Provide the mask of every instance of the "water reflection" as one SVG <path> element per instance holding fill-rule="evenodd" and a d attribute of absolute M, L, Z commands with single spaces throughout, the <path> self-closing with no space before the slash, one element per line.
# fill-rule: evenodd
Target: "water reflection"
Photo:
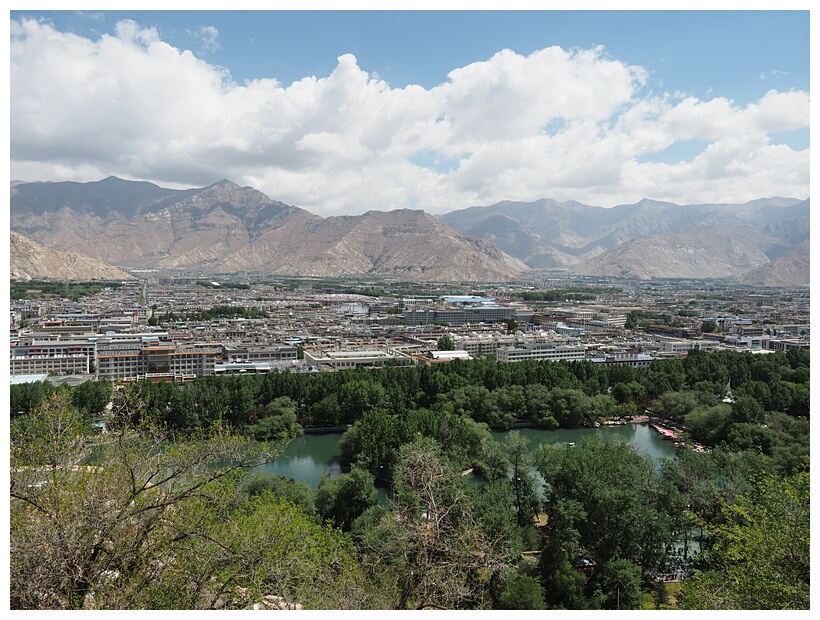
<path fill-rule="evenodd" d="M 276 473 L 308 483 L 315 490 L 323 473 L 328 471 L 332 476 L 341 473 L 339 462 L 341 433 L 328 433 L 326 434 L 306 434 L 291 441 L 284 452 L 275 462 L 258 467 L 256 471 L 266 471 Z M 593 435 L 618 438 L 627 442 L 642 453 L 652 458 L 657 469 L 660 463 L 659 458 L 675 458 L 673 443 L 663 438 L 646 424 L 629 424 L 619 426 L 605 427 L 594 429 L 562 429 L 551 431 L 540 429 L 519 429 L 518 431 L 530 440 L 530 449 L 533 453 L 541 444 L 572 443 L 579 444 Z M 493 437 L 503 444 L 509 431 L 493 432 Z"/>

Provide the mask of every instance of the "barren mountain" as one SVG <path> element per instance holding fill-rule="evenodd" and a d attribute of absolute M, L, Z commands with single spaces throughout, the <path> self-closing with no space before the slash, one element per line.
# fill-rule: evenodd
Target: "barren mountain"
<path fill-rule="evenodd" d="M 121 280 L 133 278 L 132 276 L 100 261 L 78 254 L 52 250 L 17 233 L 10 232 L 10 278 L 14 280 L 56 279 L 86 281 L 93 280 Z"/>
<path fill-rule="evenodd" d="M 797 245 L 784 255 L 744 275 L 741 281 L 748 284 L 776 287 L 799 286 L 810 286 L 810 242 L 806 240 Z"/>
<path fill-rule="evenodd" d="M 601 254 L 575 269 L 577 273 L 588 275 L 636 277 L 644 279 L 655 278 L 709 278 L 738 277 L 769 262 L 768 258 L 760 248 L 763 244 L 760 234 L 752 230 L 727 227 L 695 226 L 676 233 L 633 239 Z"/>
<path fill-rule="evenodd" d="M 130 182 L 111 177 L 97 183 L 36 183 L 17 185 L 11 189 L 11 227 L 51 247 L 82 253 L 101 260 L 134 267 L 190 267 L 212 272 L 255 271 L 280 274 L 333 276 L 369 274 L 419 280 L 506 280 L 517 276 L 526 265 L 498 251 L 489 243 L 457 232 L 422 211 L 369 212 L 363 215 L 321 218 L 299 208 L 281 203 L 250 187 L 241 187 L 226 180 L 202 189 L 168 190 L 149 183 Z"/>
<path fill-rule="evenodd" d="M 467 234 L 488 240 L 501 250 L 520 259 L 532 268 L 564 268 L 575 273 L 588 273 L 591 268 L 608 272 L 641 273 L 647 276 L 676 272 L 678 277 L 709 277 L 715 271 L 709 261 L 699 261 L 695 254 L 707 255 L 712 251 L 708 245 L 701 246 L 697 239 L 681 239 L 680 244 L 692 250 L 692 263 L 676 270 L 665 264 L 647 264 L 641 256 L 651 245 L 678 244 L 671 238 L 660 237 L 649 244 L 638 243 L 638 239 L 652 239 L 660 235 L 687 234 L 687 230 L 697 225 L 701 230 L 728 229 L 726 237 L 735 237 L 735 232 L 743 231 L 743 244 L 751 242 L 755 246 L 746 248 L 750 259 L 755 250 L 764 254 L 767 260 L 773 260 L 787 252 L 796 244 L 809 238 L 809 201 L 783 198 L 771 198 L 752 201 L 743 205 L 721 204 L 685 205 L 647 200 L 631 205 L 622 205 L 611 208 L 594 207 L 571 201 L 563 203 L 547 199 L 527 203 L 506 201 L 485 207 L 473 207 L 448 213 L 439 217 L 443 222 Z M 756 264 L 756 259 L 720 268 L 716 271 L 735 273 Z M 627 263 L 633 254 L 639 262 Z M 608 260 L 614 261 L 609 267 L 603 264 Z M 600 255 L 602 261 L 593 261 Z"/>

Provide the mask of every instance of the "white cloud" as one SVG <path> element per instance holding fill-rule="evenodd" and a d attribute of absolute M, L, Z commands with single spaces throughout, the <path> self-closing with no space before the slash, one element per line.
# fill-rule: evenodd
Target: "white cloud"
<path fill-rule="evenodd" d="M 191 33 L 196 37 L 199 38 L 202 42 L 203 49 L 208 52 L 213 52 L 221 49 L 221 45 L 218 43 L 219 33 L 217 28 L 213 26 L 200 26 Z"/>
<path fill-rule="evenodd" d="M 533 200 L 545 197 L 609 206 L 648 197 L 680 202 L 738 202 L 769 195 L 804 197 L 809 193 L 808 152 L 769 144 L 770 133 L 809 127 L 809 93 L 770 91 L 745 108 L 723 98 L 703 100 L 681 94 L 660 96 L 644 92 L 646 70 L 612 59 L 603 49 L 567 51 L 554 46 L 523 56 L 505 49 L 486 60 L 453 69 L 444 83 L 429 89 L 413 85 L 397 89 L 361 68 L 351 54 L 342 55 L 331 75 L 305 78 L 286 87 L 266 77 L 236 85 L 226 71 L 163 42 L 157 32 L 129 20 L 118 23 L 115 36 L 105 35 L 94 41 L 56 30 L 47 24 L 27 20 L 11 23 L 11 177 L 28 180 L 96 180 L 110 174 L 177 187 L 205 185 L 225 178 L 260 189 L 271 197 L 325 215 L 414 206 L 436 213 L 501 200 Z M 698 156 L 679 164 L 639 163 L 679 141 L 701 141 L 708 146 Z M 218 45 L 217 30 L 200 30 L 205 45 Z M 435 170 L 436 160 L 459 163 Z M 429 169 L 413 163 L 429 160 Z"/>

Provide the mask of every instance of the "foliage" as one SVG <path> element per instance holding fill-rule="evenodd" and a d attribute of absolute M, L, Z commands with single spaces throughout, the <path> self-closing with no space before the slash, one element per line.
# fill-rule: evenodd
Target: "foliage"
<path fill-rule="evenodd" d="M 519 572 L 515 572 L 508 575 L 505 580 L 504 588 L 499 597 L 497 608 L 507 610 L 530 610 L 545 609 L 545 605 L 540 584 L 535 578 Z"/>
<path fill-rule="evenodd" d="M 216 524 L 223 523 L 237 499 L 234 478 L 246 467 L 272 460 L 284 445 L 248 442 L 217 427 L 183 443 L 172 442 L 159 428 L 115 428 L 102 435 L 89 435 L 84 419 L 65 399 L 52 399 L 13 428 L 11 438 L 10 575 L 12 607 L 17 609 L 84 608 L 133 608 L 172 605 L 179 601 L 165 599 L 157 589 L 174 580 L 190 545 Z M 215 569 L 203 577 L 203 584 L 224 578 L 224 571 Z M 185 601 L 185 605 L 216 605 L 217 597 Z M 185 592 L 184 581 L 175 585 Z M 207 588 L 197 596 L 206 597 Z"/>
<path fill-rule="evenodd" d="M 245 432 L 258 440 L 265 441 L 279 439 L 288 439 L 302 434 L 304 429 L 297 423 L 296 407 L 294 402 L 286 396 L 275 399 L 263 407 L 258 409 L 253 419 L 258 419 L 256 423 L 245 428 Z"/>
<path fill-rule="evenodd" d="M 325 519 L 329 519 L 338 527 L 344 530 L 349 530 L 354 520 L 377 503 L 377 493 L 374 483 L 374 477 L 368 472 L 355 466 L 349 473 L 332 476 L 326 473 L 321 478 L 315 496 L 315 502 L 317 513 Z"/>
<path fill-rule="evenodd" d="M 191 311 L 180 314 L 176 314 L 172 312 L 157 316 L 159 323 L 174 322 L 178 320 L 191 321 L 208 321 L 214 319 L 235 319 L 239 318 L 252 319 L 264 318 L 268 315 L 259 308 L 253 307 L 248 308 L 239 306 L 215 306 L 210 308 L 197 311 Z"/>
<path fill-rule="evenodd" d="M 380 575 L 380 587 L 389 594 L 392 609 L 448 609 L 479 606 L 488 590 L 492 575 L 504 566 L 502 548 L 498 541 L 488 538 L 480 526 L 461 477 L 447 462 L 436 443 L 430 439 L 420 439 L 402 447 L 394 479 L 396 495 L 395 509 L 383 515 L 362 538 L 367 546 L 362 548 L 365 563 Z"/>
<path fill-rule="evenodd" d="M 529 440 L 517 431 L 512 431 L 506 436 L 505 447 L 508 453 L 511 466 L 511 478 L 510 482 L 513 492 L 518 526 L 526 526 L 533 523 L 533 518 L 540 508 L 540 501 L 536 491 L 534 477 L 530 474 L 529 445 Z"/>
<path fill-rule="evenodd" d="M 10 388 L 10 415 L 12 419 L 19 415 L 24 415 L 32 413 L 35 410 L 47 399 L 53 395 L 55 391 L 54 385 L 49 382 L 43 382 L 37 381 L 33 382 L 11 385 Z"/>
<path fill-rule="evenodd" d="M 98 281 L 80 282 L 32 280 L 28 281 L 10 281 L 10 299 L 14 300 L 27 299 L 66 298 L 72 301 L 76 301 L 82 297 L 90 297 L 107 288 L 117 289 L 122 286 L 122 282 L 102 282 Z"/>
<path fill-rule="evenodd" d="M 442 351 L 450 351 L 455 350 L 455 343 L 452 337 L 448 335 L 443 335 L 438 339 L 437 344 L 437 350 Z"/>
<path fill-rule="evenodd" d="M 314 492 L 309 484 L 271 472 L 257 472 L 250 475 L 242 481 L 242 489 L 248 496 L 253 497 L 266 493 L 270 493 L 279 498 L 285 499 L 300 507 L 306 514 L 313 514 L 315 510 Z"/>
<path fill-rule="evenodd" d="M 715 544 L 701 557 L 702 569 L 682 586 L 681 607 L 688 609 L 810 609 L 810 486 L 808 469 L 781 480 L 771 475 L 763 476 L 754 491 L 722 506 L 721 510 L 723 521 L 703 525 L 715 539 Z"/>
<path fill-rule="evenodd" d="M 98 381 L 86 381 L 74 388 L 71 394 L 71 404 L 79 409 L 89 415 L 95 415 L 102 412 L 111 400 L 112 392 L 112 385 L 106 378 Z"/>
<path fill-rule="evenodd" d="M 625 442 L 597 436 L 574 447 L 541 444 L 534 458 L 536 467 L 546 482 L 546 494 L 553 511 L 558 511 L 565 516 L 550 520 L 550 535 L 568 541 L 566 551 L 586 550 L 597 563 L 602 564 L 617 558 L 634 558 L 647 568 L 653 568 L 661 562 L 670 533 L 669 519 L 653 503 L 655 475 L 652 463 Z M 567 529 L 563 532 L 554 530 L 560 527 Z"/>
<path fill-rule="evenodd" d="M 592 591 L 592 597 L 596 606 L 601 609 L 640 609 L 643 598 L 641 583 L 642 577 L 642 567 L 629 559 L 619 558 L 607 563 L 594 574 L 587 588 Z"/>
<path fill-rule="evenodd" d="M 580 301 L 586 301 L 595 300 L 599 294 L 617 292 L 618 289 L 612 288 L 580 287 L 568 287 L 542 291 L 529 291 L 512 293 L 511 297 L 523 299 L 525 301 L 555 301 L 562 302 L 567 300 Z"/>

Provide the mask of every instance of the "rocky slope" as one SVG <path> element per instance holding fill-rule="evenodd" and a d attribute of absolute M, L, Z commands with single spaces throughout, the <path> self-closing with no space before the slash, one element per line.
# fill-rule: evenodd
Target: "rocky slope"
<path fill-rule="evenodd" d="M 728 227 L 695 226 L 675 233 L 632 239 L 604 252 L 587 262 L 576 267 L 574 271 L 586 275 L 635 277 L 643 279 L 656 278 L 666 278 L 739 277 L 768 263 L 769 259 L 759 246 L 764 245 L 756 231 Z"/>
<path fill-rule="evenodd" d="M 793 248 L 787 253 L 755 270 L 744 275 L 741 281 L 746 284 L 766 286 L 810 286 L 810 241 L 804 241 Z"/>
<path fill-rule="evenodd" d="M 452 227 L 467 234 L 488 240 L 501 250 L 520 259 L 533 269 L 563 269 L 572 273 L 629 274 L 644 277 L 721 277 L 743 274 L 783 255 L 797 244 L 809 238 L 809 200 L 770 198 L 739 205 L 721 204 L 684 205 L 647 200 L 631 205 L 622 205 L 607 209 L 585 205 L 573 201 L 561 202 L 546 199 L 530 203 L 506 201 L 485 207 L 473 207 L 445 214 L 439 218 Z"/>
<path fill-rule="evenodd" d="M 256 271 L 275 274 L 330 276 L 355 275 L 391 276 L 414 280 L 505 280 L 516 277 L 527 265 L 502 253 L 489 243 L 455 231 L 422 211 L 369 212 L 363 215 L 322 218 L 301 209 L 275 201 L 259 191 L 224 180 L 206 188 L 186 190 L 168 190 L 149 183 L 136 183 L 111 177 L 96 183 L 34 183 L 11 187 L 11 227 L 50 247 L 77 252 L 108 262 L 135 267 L 184 267 L 213 272 Z"/>
<path fill-rule="evenodd" d="M 52 250 L 17 233 L 10 232 L 10 278 L 14 280 L 53 279 L 85 281 L 96 280 L 121 280 L 133 278 L 132 276 L 103 262 L 78 254 Z"/>

